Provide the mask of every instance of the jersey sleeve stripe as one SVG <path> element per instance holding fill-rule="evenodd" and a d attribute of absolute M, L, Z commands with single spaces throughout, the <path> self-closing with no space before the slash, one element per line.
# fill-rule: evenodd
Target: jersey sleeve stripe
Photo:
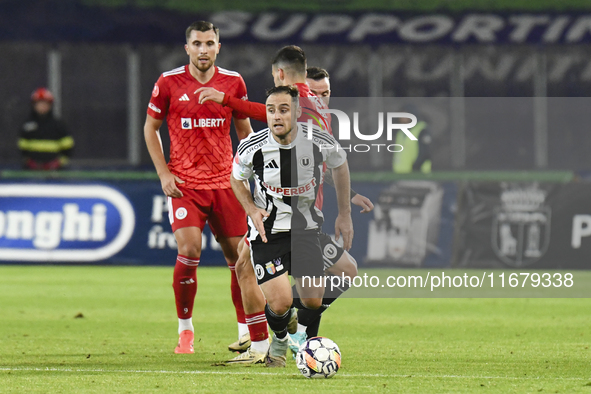
<path fill-rule="evenodd" d="M 331 145 L 335 145 L 337 143 L 335 139 L 331 135 L 326 132 L 319 130 L 316 125 L 315 127 L 313 124 L 312 129 L 312 133 L 314 138 L 315 137 Z M 308 124 L 303 122 L 299 122 L 300 126 L 301 124 L 302 129 L 306 134 L 307 137 L 309 132 Z"/>
<path fill-rule="evenodd" d="M 223 68 L 218 66 L 218 72 L 221 74 L 232 76 L 236 76 L 237 77 L 241 75 L 237 72 L 229 70 Z"/>
<path fill-rule="evenodd" d="M 253 134 L 253 137 L 240 143 L 237 150 L 239 154 L 241 154 L 247 149 L 251 146 L 263 140 L 267 137 L 269 128 L 257 132 Z"/>
<path fill-rule="evenodd" d="M 265 138 L 265 136 L 258 136 L 248 141 L 247 140 L 244 144 L 240 144 L 238 148 L 238 153 L 241 154 L 251 146 L 252 146 L 264 140 Z"/>
<path fill-rule="evenodd" d="M 180 74 L 184 73 L 185 71 L 185 66 L 182 66 L 166 72 L 165 71 L 162 75 L 165 77 Z"/>
<path fill-rule="evenodd" d="M 336 144 L 336 140 L 326 133 L 325 132 L 321 132 L 313 131 L 313 137 L 317 137 L 317 138 L 326 142 L 329 144 L 333 145 Z"/>

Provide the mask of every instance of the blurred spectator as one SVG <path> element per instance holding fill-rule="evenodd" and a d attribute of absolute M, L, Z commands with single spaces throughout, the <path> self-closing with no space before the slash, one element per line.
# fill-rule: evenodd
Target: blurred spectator
<path fill-rule="evenodd" d="M 54 95 L 47 89 L 42 87 L 33 92 L 31 98 L 32 111 L 30 117 L 21 127 L 18 145 L 24 160 L 23 164 L 25 169 L 38 170 L 54 170 L 62 168 L 67 165 L 74 145 L 74 140 L 69 134 L 64 123 L 53 115 L 53 107 Z"/>
<path fill-rule="evenodd" d="M 414 172 L 431 173 L 431 151 L 430 153 L 431 137 L 427 122 L 423 120 L 419 120 L 415 126 L 409 130 L 417 140 L 412 140 L 401 130 L 397 131 L 395 142 L 403 147 L 402 151 L 394 153 L 393 164 L 393 171 L 396 173 L 407 173 Z M 417 110 L 413 107 L 405 108 L 405 112 L 409 112 L 418 117 Z M 399 118 L 398 123 L 409 123 L 412 121 L 408 118 Z"/>

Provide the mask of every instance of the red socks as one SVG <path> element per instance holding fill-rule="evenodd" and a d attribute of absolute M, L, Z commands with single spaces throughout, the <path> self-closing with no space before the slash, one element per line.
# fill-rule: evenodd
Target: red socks
<path fill-rule="evenodd" d="M 266 319 L 265 311 L 249 315 L 246 315 L 246 324 L 248 325 L 250 336 L 251 342 L 261 341 L 268 339 L 267 319 Z"/>
<path fill-rule="evenodd" d="M 173 286 L 178 318 L 183 319 L 191 318 L 197 289 L 197 277 L 196 272 L 200 259 L 194 259 L 178 254 L 173 275 Z M 241 292 L 235 272 L 234 266 L 231 266 L 231 293 L 233 302 L 236 310 L 237 320 L 238 323 L 247 324 L 242 301 Z"/>
<path fill-rule="evenodd" d="M 235 271 L 235 266 L 229 266 L 231 273 L 231 294 L 233 303 L 235 307 L 237 318 L 237 322 L 244 324 L 246 323 L 244 309 L 242 301 L 241 292 Z"/>
<path fill-rule="evenodd" d="M 192 259 L 178 254 L 173 275 L 173 287 L 175 295 L 175 300 L 177 311 L 177 315 L 179 319 L 187 319 L 192 317 L 193 307 L 197 290 L 197 277 L 196 272 L 200 259 Z"/>

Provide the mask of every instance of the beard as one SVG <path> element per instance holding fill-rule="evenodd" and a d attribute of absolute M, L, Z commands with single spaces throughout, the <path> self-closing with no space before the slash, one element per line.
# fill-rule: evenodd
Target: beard
<path fill-rule="evenodd" d="M 203 64 L 199 62 L 199 59 L 196 60 L 198 61 L 193 62 L 193 64 L 198 70 L 202 72 L 207 72 L 213 65 L 214 63 L 210 58 L 206 64 Z"/>

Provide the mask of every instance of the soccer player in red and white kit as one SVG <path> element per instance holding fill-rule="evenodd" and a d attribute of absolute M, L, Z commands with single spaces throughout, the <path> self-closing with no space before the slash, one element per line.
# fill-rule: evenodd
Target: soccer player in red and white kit
<path fill-rule="evenodd" d="M 197 277 L 196 272 L 200 259 L 203 227 L 207 221 L 221 247 L 231 272 L 231 290 L 233 302 L 236 309 L 240 337 L 248 332 L 245 319 L 240 290 L 234 269 L 237 258 L 237 245 L 247 230 L 245 213 L 231 189 L 230 180 L 233 156 L 230 132 L 230 124 L 233 116 L 236 131 L 240 140 L 253 131 L 248 117 L 231 109 L 212 102 L 200 104 L 195 93 L 201 87 L 215 87 L 238 99 L 247 99 L 246 86 L 240 74 L 215 66 L 215 61 L 221 46 L 219 42 L 219 29 L 209 22 L 197 21 L 186 29 L 186 52 L 189 57 L 189 64 L 163 73 L 155 84 L 148 108 L 144 132 L 147 147 L 161 182 L 163 191 L 168 198 L 169 218 L 178 246 L 178 254 L 173 276 L 173 284 L 179 327 L 179 341 L 174 353 L 193 353 L 194 328 L 192 322 L 193 307 L 197 289 Z M 165 117 L 170 135 L 170 160 L 167 165 L 158 133 Z"/>

